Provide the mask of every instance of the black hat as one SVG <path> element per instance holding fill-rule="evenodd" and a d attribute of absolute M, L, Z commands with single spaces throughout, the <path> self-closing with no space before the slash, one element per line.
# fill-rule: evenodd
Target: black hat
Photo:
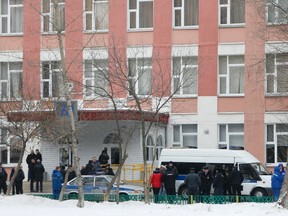
<path fill-rule="evenodd" d="M 190 171 L 195 171 L 195 169 L 196 168 L 192 167 L 191 166 Z"/>
<path fill-rule="evenodd" d="M 208 169 L 208 166 L 203 166 L 202 169 Z"/>

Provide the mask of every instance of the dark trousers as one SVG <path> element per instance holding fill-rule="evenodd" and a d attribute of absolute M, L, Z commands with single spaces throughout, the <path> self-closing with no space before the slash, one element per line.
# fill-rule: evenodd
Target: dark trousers
<path fill-rule="evenodd" d="M 158 203 L 158 195 L 159 197 L 160 188 L 154 188 L 153 186 L 153 190 L 154 198 L 155 203 Z"/>
<path fill-rule="evenodd" d="M 233 195 L 234 195 L 238 194 L 236 195 L 241 196 L 241 185 L 232 185 L 232 191 Z"/>
<path fill-rule="evenodd" d="M 23 194 L 23 181 L 19 181 L 21 182 L 16 182 L 15 184 L 16 190 L 16 194 Z"/>
<path fill-rule="evenodd" d="M 3 193 L 6 194 L 7 188 L 6 182 L 0 182 L 0 195 L 3 188 Z"/>
<path fill-rule="evenodd" d="M 211 185 L 205 185 L 207 186 L 203 186 L 201 189 L 201 194 L 204 195 L 210 195 L 211 187 Z"/>
<path fill-rule="evenodd" d="M 34 190 L 34 179 L 30 179 L 30 192 L 33 192 Z"/>
<path fill-rule="evenodd" d="M 59 194 L 60 196 L 61 189 L 59 190 L 54 190 L 53 188 L 52 199 L 58 200 L 59 198 Z"/>
<path fill-rule="evenodd" d="M 176 195 L 176 193 L 175 188 L 166 188 L 165 186 L 166 194 L 169 195 Z"/>
<path fill-rule="evenodd" d="M 39 184 L 40 186 L 40 192 L 43 192 L 43 180 L 36 180 L 36 192 L 39 192 Z"/>

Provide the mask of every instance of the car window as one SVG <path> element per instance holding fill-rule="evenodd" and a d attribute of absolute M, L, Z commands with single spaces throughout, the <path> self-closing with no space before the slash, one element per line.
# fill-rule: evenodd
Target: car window
<path fill-rule="evenodd" d="M 97 177 L 95 180 L 95 185 L 106 186 L 108 185 L 108 181 L 103 177 Z"/>
<path fill-rule="evenodd" d="M 85 186 L 93 186 L 94 184 L 94 177 L 86 177 L 82 179 L 84 187 Z"/>

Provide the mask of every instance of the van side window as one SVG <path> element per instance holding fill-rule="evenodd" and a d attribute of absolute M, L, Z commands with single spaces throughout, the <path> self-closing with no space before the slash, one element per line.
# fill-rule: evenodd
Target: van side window
<path fill-rule="evenodd" d="M 259 177 L 255 170 L 251 167 L 251 164 L 239 164 L 240 170 L 242 174 L 245 179 L 254 180 L 259 180 Z"/>

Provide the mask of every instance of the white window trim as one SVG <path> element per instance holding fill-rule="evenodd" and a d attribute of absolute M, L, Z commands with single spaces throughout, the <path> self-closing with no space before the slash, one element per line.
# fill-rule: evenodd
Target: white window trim
<path fill-rule="evenodd" d="M 57 32 L 53 30 L 53 25 L 54 9 L 54 3 L 52 1 L 54 0 L 50 0 L 49 6 L 50 8 L 50 12 L 48 13 L 44 13 L 43 10 L 43 5 L 41 0 L 41 14 L 42 12 L 41 17 L 41 34 L 54 34 Z M 49 15 L 49 31 L 45 31 L 44 33 L 44 17 L 45 15 Z M 58 4 L 58 8 L 60 6 L 64 6 L 65 9 L 65 2 L 59 2 Z M 64 33 L 65 33 L 65 29 L 61 32 Z"/>
<path fill-rule="evenodd" d="M 218 6 L 219 4 L 218 11 L 218 23 L 219 27 L 241 27 L 245 26 L 245 22 L 243 23 L 231 23 L 230 11 L 230 7 L 231 3 L 229 2 L 232 0 L 227 0 L 227 4 L 220 4 L 220 0 L 219 1 Z M 221 24 L 221 8 L 227 8 L 227 24 Z M 245 14 L 244 15 L 245 17 Z"/>
<path fill-rule="evenodd" d="M 173 14 L 172 12 L 173 16 L 173 28 L 178 29 L 198 29 L 199 27 L 199 17 L 198 20 L 198 25 L 185 26 L 184 23 L 185 15 L 184 11 L 185 7 L 184 4 L 185 6 L 185 2 L 186 1 L 182 0 L 182 6 L 180 7 L 175 7 L 174 4 L 174 0 L 172 0 L 173 2 Z M 175 23 L 175 14 L 176 10 L 181 10 L 181 24 L 180 26 L 176 26 Z M 197 9 L 199 10 L 199 8 Z M 197 12 L 199 13 L 199 11 Z"/>
<path fill-rule="evenodd" d="M 183 91 L 183 70 L 186 68 L 192 68 L 192 69 L 196 68 L 197 70 L 197 76 L 198 74 L 198 64 L 196 65 L 182 65 L 183 59 L 184 58 L 189 56 L 181 56 L 181 71 L 179 75 L 174 75 L 173 72 L 173 66 L 172 69 L 172 79 L 173 81 L 171 87 L 172 87 L 171 92 L 172 95 L 173 93 L 173 97 L 177 98 L 190 97 L 197 97 L 198 93 L 198 76 L 197 79 L 197 92 L 194 94 L 184 94 Z M 176 92 L 174 92 L 174 78 L 179 78 L 181 84 L 180 89 L 180 90 L 179 94 L 176 94 Z M 173 63 L 173 57 L 172 59 L 172 65 Z M 197 56 L 191 56 L 194 57 L 199 57 Z"/>
<path fill-rule="evenodd" d="M 242 124 L 243 126 L 244 127 L 244 123 L 222 123 L 224 124 L 220 123 L 222 124 L 218 124 L 218 147 L 219 149 L 219 145 L 226 145 L 226 149 L 230 149 L 230 144 L 228 143 L 230 143 L 229 139 L 230 135 L 243 135 L 244 138 L 244 133 L 245 127 L 244 129 L 243 127 L 243 132 L 229 132 L 229 125 Z M 225 125 L 226 133 L 226 141 L 220 141 L 220 126 L 222 126 Z"/>
<path fill-rule="evenodd" d="M 232 94 L 229 92 L 230 86 L 230 67 L 243 67 L 244 69 L 244 74 L 245 72 L 245 58 L 243 64 L 229 64 L 229 57 L 233 56 L 231 55 L 227 55 L 226 57 L 228 58 L 227 63 L 227 74 L 220 74 L 219 67 L 219 65 L 218 67 L 218 92 L 219 96 L 237 96 L 244 96 L 245 92 L 245 88 L 243 93 L 236 94 Z M 226 78 L 226 92 L 225 94 L 221 94 L 220 91 L 220 85 L 221 87 L 220 78 L 222 77 Z M 218 55 L 218 66 L 220 63 L 219 60 L 220 55 L 219 57 Z M 245 79 L 244 81 L 244 88 L 245 86 Z M 245 78 L 245 73 L 244 76 Z"/>
<path fill-rule="evenodd" d="M 137 8 L 135 9 L 129 9 L 129 0 L 127 0 L 127 25 L 128 31 L 152 31 L 154 27 L 148 28 L 140 28 L 139 25 L 139 20 L 140 22 L 139 18 L 140 14 L 139 16 L 139 2 L 153 2 L 153 15 L 154 13 L 154 0 L 136 0 L 137 2 Z M 136 14 L 136 27 L 134 28 L 130 28 L 130 12 L 135 12 Z M 154 25 L 154 21 L 155 17 L 153 17 L 153 27 Z"/>
<path fill-rule="evenodd" d="M 193 123 L 189 124 L 176 124 L 172 125 L 172 131 L 173 129 L 172 136 L 172 147 L 178 147 L 182 148 L 184 147 L 183 142 L 183 136 L 185 135 L 189 135 L 196 136 L 197 138 L 197 149 L 198 147 L 198 125 Z M 183 132 L 182 126 L 184 125 L 196 125 L 197 129 L 197 132 L 183 133 L 182 130 Z M 174 126 L 179 126 L 180 128 L 180 141 L 178 142 L 174 142 Z"/>
<path fill-rule="evenodd" d="M 279 16 L 278 18 L 279 12 L 279 8 L 275 7 L 275 12 L 274 16 L 275 22 L 269 22 L 268 19 L 269 14 L 268 7 L 270 5 L 274 6 L 272 5 L 274 4 L 270 4 L 269 2 L 267 2 L 266 9 L 266 21 L 268 25 L 280 25 L 284 24 L 287 25 L 287 21 L 286 23 L 284 22 L 279 22 Z M 274 0 L 276 5 L 280 4 L 278 2 L 278 0 Z"/>
<path fill-rule="evenodd" d="M 8 14 L 6 15 L 1 15 L 0 13 L 0 23 L 1 29 L 2 27 L 2 18 L 5 17 L 7 18 L 7 22 L 8 24 L 7 29 L 7 33 L 2 33 L 2 29 L 1 30 L 0 35 L 23 35 L 23 27 L 24 29 L 23 17 L 22 19 L 22 32 L 12 33 L 10 28 L 11 22 L 11 18 L 10 20 L 11 15 L 10 14 L 11 8 L 22 7 L 22 10 L 24 10 L 23 8 L 23 3 L 21 4 L 10 5 L 10 0 L 8 0 Z M 3 5 L 0 5 L 0 9 L 1 11 L 1 6 Z M 23 12 L 23 16 L 24 16 L 24 11 Z"/>
<path fill-rule="evenodd" d="M 93 1 L 92 3 L 93 5 L 92 4 L 92 9 L 91 13 L 90 11 L 85 11 L 84 9 L 83 18 L 83 22 L 84 32 L 90 33 L 91 32 L 108 32 L 109 24 L 108 22 L 108 25 L 107 29 L 96 29 L 95 26 L 95 16 L 96 12 L 95 10 L 97 6 L 97 4 L 106 3 L 110 4 L 109 3 L 109 0 L 103 0 L 99 2 L 100 1 L 92 0 Z M 86 30 L 86 16 L 87 14 L 91 14 L 92 16 L 92 30 Z M 83 2 L 83 7 L 85 10 L 85 0 Z M 109 10 L 108 8 L 108 12 L 109 14 Z"/>

